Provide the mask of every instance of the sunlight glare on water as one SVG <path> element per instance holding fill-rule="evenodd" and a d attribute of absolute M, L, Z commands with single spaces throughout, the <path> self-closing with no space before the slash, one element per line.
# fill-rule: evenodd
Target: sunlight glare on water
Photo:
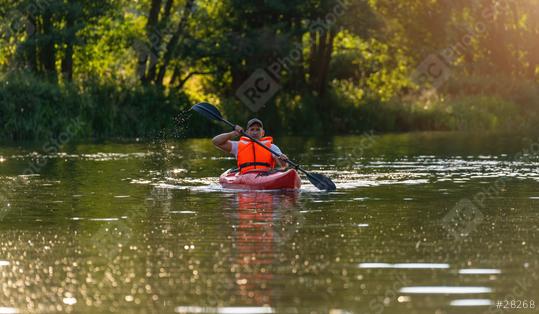
<path fill-rule="evenodd" d="M 0 313 L 85 312 L 268 313 L 440 313 L 473 308 L 481 313 L 496 312 L 496 301 L 514 297 L 537 301 L 539 241 L 538 233 L 539 158 L 535 154 L 522 155 L 534 139 L 511 135 L 462 135 L 454 133 L 417 133 L 413 134 L 375 136 L 371 146 L 358 150 L 361 136 L 336 137 L 320 142 L 294 138 L 279 138 L 279 146 L 308 170 L 330 176 L 337 184 L 337 192 L 320 192 L 304 177 L 299 192 L 252 192 L 223 189 L 218 182 L 218 175 L 234 165 L 234 160 L 214 149 L 208 139 L 163 142 L 159 145 L 139 143 L 129 144 L 80 144 L 67 147 L 63 153 L 45 155 L 32 148 L 10 147 L 1 150 L 0 197 Z"/>

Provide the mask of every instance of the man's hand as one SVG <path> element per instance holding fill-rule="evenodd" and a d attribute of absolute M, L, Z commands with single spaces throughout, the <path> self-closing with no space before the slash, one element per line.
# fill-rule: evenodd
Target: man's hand
<path fill-rule="evenodd" d="M 233 133 L 234 132 L 236 137 L 241 135 L 241 132 L 243 132 L 243 128 L 241 126 L 237 125 L 234 128 L 234 129 Z"/>
<path fill-rule="evenodd" d="M 221 150 L 227 153 L 231 152 L 232 145 L 230 141 L 231 140 L 236 137 L 240 136 L 243 129 L 240 125 L 236 125 L 233 131 L 217 135 L 212 139 L 212 143 Z"/>
<path fill-rule="evenodd" d="M 288 159 L 288 158 L 285 154 L 281 154 L 278 158 L 283 161 L 287 161 Z"/>
<path fill-rule="evenodd" d="M 288 158 L 285 154 L 281 154 L 281 155 L 277 157 L 278 164 L 281 169 L 282 169 L 286 168 L 287 164 L 286 160 L 288 160 Z"/>

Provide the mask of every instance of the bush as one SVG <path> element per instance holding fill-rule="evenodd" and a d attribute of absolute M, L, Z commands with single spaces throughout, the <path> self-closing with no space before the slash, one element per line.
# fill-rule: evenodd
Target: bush
<path fill-rule="evenodd" d="M 383 101 L 373 93 L 367 93 L 349 81 L 333 81 L 327 93 L 322 97 L 306 92 L 286 93 L 282 90 L 258 112 L 252 112 L 237 99 L 224 98 L 219 106 L 224 115 L 231 121 L 243 125 L 249 119 L 256 116 L 262 119 L 269 134 L 327 135 L 372 132 L 391 132 L 425 130 L 503 130 L 532 129 L 539 121 L 539 87 L 532 82 L 485 77 L 470 77 L 446 83 L 445 96 L 433 91 Z M 192 104 L 185 94 L 154 87 L 92 80 L 81 83 L 58 83 L 45 80 L 28 73 L 13 73 L 0 81 L 0 138 L 6 140 L 38 140 L 56 137 L 67 129 L 76 119 L 82 126 L 76 137 L 97 139 L 108 138 L 132 138 L 139 137 L 150 139 L 158 137 L 177 138 L 213 135 L 225 129 L 222 125 L 211 123 L 195 114 L 191 119 L 188 110 Z"/>
<path fill-rule="evenodd" d="M 0 136 L 4 139 L 14 140 L 48 138 L 59 134 L 70 119 L 76 117 L 76 113 L 79 111 L 77 107 L 85 103 L 72 86 L 61 88 L 55 84 L 43 80 L 39 80 L 30 75 L 12 75 L 3 79 L 0 88 L 0 119 L 1 123 Z"/>
<path fill-rule="evenodd" d="M 511 131 L 525 118 L 520 115 L 518 105 L 510 101 L 494 96 L 465 96 L 450 101 L 445 105 L 447 114 L 449 129 L 456 130 L 472 130 L 477 131 L 481 130 L 494 131 Z"/>
<path fill-rule="evenodd" d="M 113 82 L 101 83 L 89 81 L 79 85 L 71 83 L 61 84 L 40 79 L 28 73 L 16 73 L 2 79 L 0 87 L 0 137 L 5 140 L 39 140 L 58 136 L 75 120 L 81 121 L 82 129 L 76 136 L 80 138 L 143 137 L 152 138 L 166 132 L 174 136 L 185 133 L 186 119 L 182 112 L 190 107 L 189 99 L 182 93 L 166 93 L 161 89 L 154 87 L 140 87 L 120 86 Z"/>
<path fill-rule="evenodd" d="M 537 118 L 539 111 L 538 87 L 530 82 L 524 81 L 502 88 L 503 83 L 495 79 L 470 83 L 467 90 L 462 89 L 450 96 L 444 96 L 432 91 L 411 97 L 400 99 L 395 98 L 386 102 L 375 99 L 357 97 L 362 94 L 346 84 L 336 84 L 333 93 L 332 107 L 335 111 L 333 123 L 337 132 L 363 132 L 370 130 L 384 132 L 430 130 L 460 130 L 508 131 L 523 130 L 527 131 L 532 128 Z M 455 88 L 451 84 L 448 89 Z"/>

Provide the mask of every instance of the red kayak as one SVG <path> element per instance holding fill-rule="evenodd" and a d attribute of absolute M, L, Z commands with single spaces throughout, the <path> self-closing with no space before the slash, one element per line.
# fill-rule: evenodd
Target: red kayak
<path fill-rule="evenodd" d="M 252 171 L 242 174 L 237 171 L 230 169 L 220 175 L 219 182 L 224 188 L 248 190 L 268 190 L 291 189 L 299 189 L 301 185 L 301 180 L 296 170 L 292 169 L 281 171 L 273 171 L 269 172 L 257 171 Z"/>

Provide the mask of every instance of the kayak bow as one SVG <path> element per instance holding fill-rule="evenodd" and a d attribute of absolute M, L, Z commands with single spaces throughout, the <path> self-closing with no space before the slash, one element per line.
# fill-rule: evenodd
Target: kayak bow
<path fill-rule="evenodd" d="M 296 170 L 292 169 L 281 171 L 269 172 L 253 171 L 242 174 L 233 171 L 229 169 L 220 176 L 219 183 L 225 188 L 247 190 L 279 190 L 284 189 L 288 190 L 295 189 L 299 189 L 301 185 L 301 180 Z"/>

